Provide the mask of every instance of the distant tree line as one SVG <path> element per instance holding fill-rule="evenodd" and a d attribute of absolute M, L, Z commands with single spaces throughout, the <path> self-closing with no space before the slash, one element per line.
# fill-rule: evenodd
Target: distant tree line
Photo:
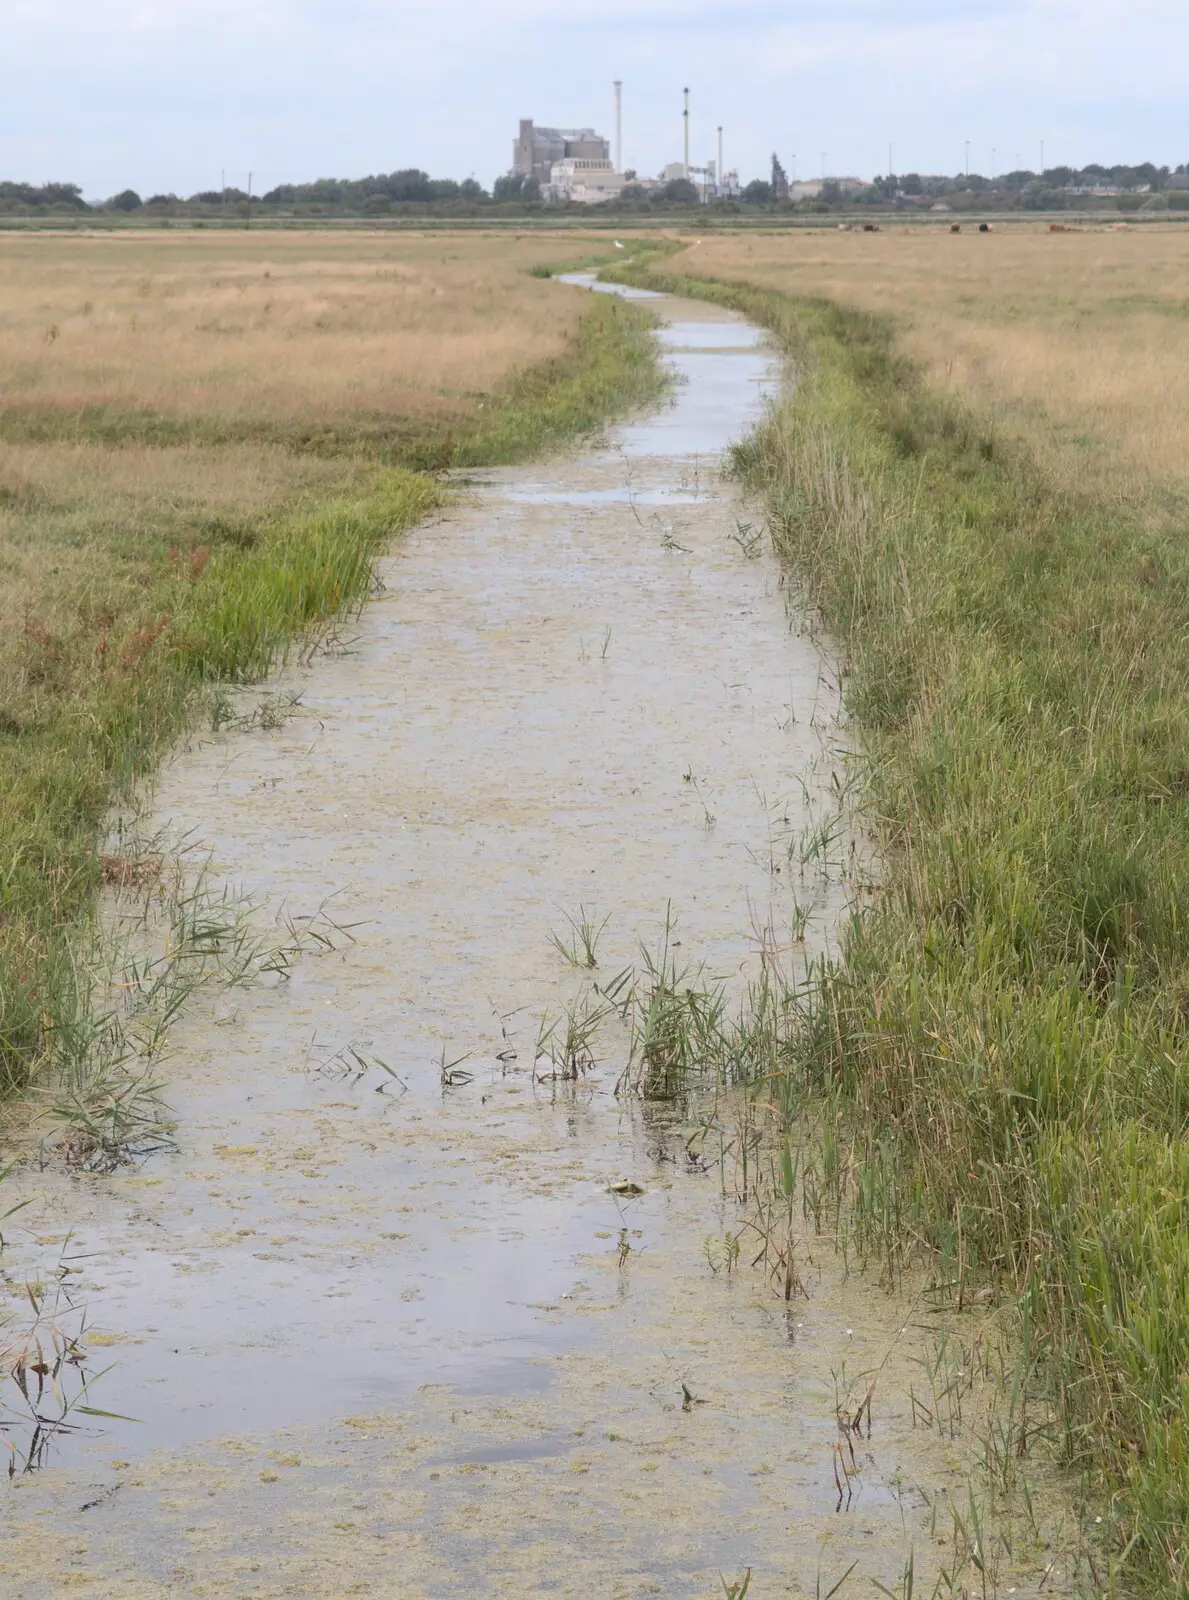
<path fill-rule="evenodd" d="M 544 205 L 537 179 L 512 173 L 497 179 L 490 192 L 474 179 L 436 179 L 416 168 L 356 179 L 323 178 L 308 183 L 279 185 L 256 197 L 237 187 L 200 191 L 186 198 L 167 192 L 143 197 L 129 187 L 98 203 L 86 201 L 78 184 L 0 181 L 0 214 L 75 215 L 106 212 L 153 215 L 249 217 L 254 214 L 386 216 L 432 211 L 473 215 L 487 209 L 534 212 Z M 777 156 L 772 157 L 771 178 L 750 181 L 738 197 L 712 202 L 711 209 L 732 214 L 758 210 L 826 212 L 843 207 L 962 208 L 1048 210 L 1084 207 L 1088 199 L 1123 210 L 1189 208 L 1189 162 L 1173 168 L 1151 164 L 1046 168 L 1042 173 L 1020 168 L 992 178 L 977 174 L 933 175 L 914 173 L 880 176 L 857 186 L 828 180 L 815 195 L 803 194 L 790 182 Z M 596 206 L 550 207 L 560 211 L 639 213 L 693 206 L 699 201 L 699 189 L 685 178 L 645 188 L 631 172 L 619 198 Z M 1118 194 L 1094 197 L 1086 191 L 1114 189 Z"/>
<path fill-rule="evenodd" d="M 308 183 L 278 185 L 256 196 L 236 187 L 199 191 L 187 197 L 167 192 L 143 196 L 128 188 L 95 205 L 86 202 L 78 185 L 0 182 L 0 212 L 44 213 L 155 212 L 167 215 L 203 215 L 216 212 L 242 217 L 250 212 L 363 215 L 385 215 L 433 209 L 472 212 L 485 208 L 536 210 L 544 204 L 537 178 L 513 173 L 497 178 L 490 192 L 475 180 L 435 179 L 417 168 L 353 179 L 322 178 Z M 696 186 L 683 178 L 646 192 L 642 185 L 630 182 L 622 197 L 626 205 L 693 205 L 699 200 Z"/>
<path fill-rule="evenodd" d="M 87 203 L 78 184 L 63 183 L 36 184 L 0 181 L 0 212 L 31 213 L 158 212 L 165 214 L 205 214 L 215 211 L 239 216 L 252 211 L 376 215 L 429 208 L 472 209 L 499 204 L 525 206 L 541 205 L 540 187 L 535 179 L 523 180 L 520 176 L 500 178 L 491 193 L 472 177 L 461 181 L 434 178 L 416 168 L 352 179 L 321 178 L 308 183 L 279 185 L 255 196 L 238 187 L 203 190 L 186 197 L 171 192 L 144 196 L 128 188 L 99 203 Z"/>
<path fill-rule="evenodd" d="M 81 189 L 78 185 L 66 183 L 47 183 L 39 186 L 20 182 L 0 181 L 0 209 L 11 211 L 29 209 L 52 209 L 61 211 L 78 212 L 91 209 L 83 198 Z"/>

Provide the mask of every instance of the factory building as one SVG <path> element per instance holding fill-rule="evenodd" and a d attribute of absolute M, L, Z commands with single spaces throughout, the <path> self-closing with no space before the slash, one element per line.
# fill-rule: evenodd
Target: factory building
<path fill-rule="evenodd" d="M 863 179 L 855 177 L 825 177 L 827 178 L 791 182 L 789 186 L 789 197 L 793 200 L 818 199 L 827 185 L 835 186 L 843 196 L 852 194 L 868 186 Z"/>
<path fill-rule="evenodd" d="M 550 184 L 554 165 L 570 161 L 604 163 L 610 168 L 610 142 L 589 128 L 574 130 L 538 127 L 531 119 L 521 119 L 519 126 L 519 134 L 514 143 L 512 172 L 525 177 L 535 177 L 544 189 Z"/>
<path fill-rule="evenodd" d="M 544 198 L 553 203 L 573 202 L 587 204 L 599 203 L 617 198 L 625 186 L 625 177 L 616 171 L 611 161 L 573 157 L 554 163 L 551 171 L 549 184 L 543 190 Z"/>
<path fill-rule="evenodd" d="M 644 184 L 646 189 L 651 187 L 662 188 L 667 183 L 686 178 L 693 183 L 698 192 L 698 198 L 701 203 L 738 198 L 741 192 L 738 172 L 734 170 L 720 173 L 717 162 L 711 159 L 703 168 L 679 162 L 668 163 L 662 170 L 660 178 L 653 184 Z"/>
<path fill-rule="evenodd" d="M 615 80 L 615 157 L 612 161 L 610 141 L 591 128 L 565 129 L 539 127 L 530 119 L 521 119 L 513 151 L 512 174 L 539 182 L 542 200 L 555 204 L 597 204 L 616 200 L 630 183 L 645 196 L 655 195 L 676 178 L 693 182 L 698 199 L 702 204 L 739 197 L 740 189 L 738 172 L 725 170 L 723 163 L 723 128 L 718 128 L 718 160 L 708 160 L 705 166 L 692 166 L 689 157 L 689 90 L 685 90 L 683 121 L 684 160 L 668 164 L 659 179 L 626 178 L 622 168 L 622 82 Z"/>

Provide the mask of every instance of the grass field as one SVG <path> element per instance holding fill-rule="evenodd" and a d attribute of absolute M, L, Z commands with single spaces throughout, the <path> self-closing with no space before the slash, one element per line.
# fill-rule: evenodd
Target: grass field
<path fill-rule="evenodd" d="M 0 242 L 0 620 L 6 638 L 27 612 L 48 626 L 81 598 L 103 611 L 122 575 L 135 591 L 145 579 L 137 555 L 158 561 L 170 547 L 236 541 L 282 505 L 309 504 L 356 488 L 378 460 L 401 464 L 438 452 L 451 432 L 474 432 L 493 396 L 516 374 L 555 361 L 573 341 L 585 307 L 578 293 L 546 292 L 526 272 L 559 250 L 559 240 L 300 237 L 239 236 L 12 238 Z"/>
<path fill-rule="evenodd" d="M 1158 483 L 1189 489 L 1189 228 L 1049 232 L 1047 227 L 1014 226 L 988 235 L 887 225 L 877 234 L 826 231 L 764 236 L 711 237 L 674 259 L 671 270 L 746 282 L 895 318 L 898 349 L 911 356 L 934 387 L 986 415 L 1000 434 L 1022 437 L 1051 480 L 1075 490 L 1091 486 L 1101 497 L 1148 495 Z"/>
<path fill-rule="evenodd" d="M 366 596 L 373 554 L 440 499 L 436 467 L 502 461 L 550 446 L 657 392 L 660 381 L 644 319 L 629 307 L 528 277 L 531 268 L 576 251 L 567 237 L 148 235 L 0 239 L 0 881 L 0 1088 L 21 1085 L 54 1053 L 58 1015 L 73 977 L 62 939 L 89 912 L 103 869 L 96 853 L 97 832 L 111 799 L 147 771 L 214 681 L 261 676 L 302 629 Z"/>
<path fill-rule="evenodd" d="M 568 296 L 543 296 L 526 271 L 557 254 L 559 239 L 481 237 L 201 234 L 81 237 L 69 239 L 5 238 L 0 263 L 0 333 L 6 362 L 0 426 L 5 438 L 61 426 L 63 412 L 80 428 L 99 423 L 135 434 L 156 424 L 190 437 L 257 435 L 274 427 L 283 440 L 300 430 L 362 431 L 425 419 L 461 420 L 512 372 L 559 356 L 576 327 L 579 310 Z"/>
<path fill-rule="evenodd" d="M 1051 1396 L 1051 1419 L 1032 1418 L 1088 1478 L 1102 1584 L 1178 1596 L 1189 1592 L 1189 734 L 1189 549 L 1176 411 L 1148 446 L 1142 439 L 1146 342 L 1122 337 L 1158 313 L 1118 306 L 1120 280 L 1156 295 L 1173 238 L 1013 238 L 1005 283 L 990 262 L 1001 241 L 944 237 L 907 241 L 866 236 L 772 242 L 789 258 L 754 267 L 756 277 L 803 290 L 743 287 L 739 244 L 706 245 L 639 277 L 735 305 L 769 326 L 799 366 L 798 389 L 739 454 L 740 469 L 766 498 L 775 540 L 847 657 L 849 706 L 864 743 L 867 815 L 885 850 L 885 882 L 800 1019 L 790 1074 L 840 1105 L 856 1151 L 856 1195 L 882 1193 L 895 1220 L 893 1248 L 923 1242 L 958 1295 L 989 1279 L 1014 1291 Z M 1042 362 L 1010 377 L 989 366 L 965 390 L 925 323 L 928 252 L 937 260 L 937 318 L 972 350 L 1034 337 L 1058 349 L 1051 313 L 1059 297 L 1118 320 L 1117 411 L 1100 390 L 1108 370 L 1068 309 L 1061 380 L 1046 390 Z M 1124 464 L 1111 494 L 1060 454 L 1059 436 L 1091 402 L 1103 452 Z M 899 294 L 863 280 L 901 248 L 916 268 Z M 963 312 L 951 307 L 949 292 L 961 274 L 982 286 Z M 1180 349 L 1182 322 L 1167 314 L 1168 346 Z M 1036 420 L 1037 449 L 1024 440 L 1025 405 Z M 1007 1454 L 1027 1453 L 1027 1429 Z"/>

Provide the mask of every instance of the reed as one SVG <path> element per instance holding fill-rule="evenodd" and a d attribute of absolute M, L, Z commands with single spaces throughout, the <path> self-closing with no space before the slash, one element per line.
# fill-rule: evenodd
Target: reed
<path fill-rule="evenodd" d="M 986 1282 L 1006 1287 L 1030 1320 L 1065 1459 L 1098 1477 L 1107 1545 L 1102 1567 L 1158 1594 L 1189 1593 L 1189 1142 L 1189 926 L 1189 813 L 1184 750 L 1189 746 L 1189 551 L 1176 528 L 1053 481 L 1019 441 L 1002 437 L 980 412 L 931 387 L 899 346 L 889 320 L 820 300 L 655 273 L 648 277 L 741 308 L 770 327 L 799 366 L 796 392 L 738 452 L 737 469 L 764 496 L 777 546 L 804 587 L 806 605 L 831 628 L 848 666 L 848 704 L 864 743 L 865 813 L 882 846 L 886 872 L 874 904 L 849 923 L 843 953 L 804 994 L 784 1073 L 842 1106 L 857 1139 L 852 1187 L 872 1245 L 894 1266 L 906 1239 L 922 1239 L 961 1298 Z"/>

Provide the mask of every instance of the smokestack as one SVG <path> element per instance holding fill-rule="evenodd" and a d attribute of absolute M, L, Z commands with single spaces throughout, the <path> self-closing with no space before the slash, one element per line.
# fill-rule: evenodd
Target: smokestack
<path fill-rule="evenodd" d="M 723 129 L 720 124 L 717 129 L 718 141 L 718 156 L 716 177 L 719 194 L 723 191 L 724 172 L 723 165 Z"/>
<path fill-rule="evenodd" d="M 619 173 L 623 172 L 622 151 L 622 80 L 614 80 L 615 98 L 615 125 L 616 135 L 615 158 L 615 170 Z"/>
<path fill-rule="evenodd" d="M 683 121 L 684 125 L 684 151 L 683 168 L 684 176 L 688 181 L 690 164 L 689 157 L 689 87 L 683 89 L 684 101 Z"/>

